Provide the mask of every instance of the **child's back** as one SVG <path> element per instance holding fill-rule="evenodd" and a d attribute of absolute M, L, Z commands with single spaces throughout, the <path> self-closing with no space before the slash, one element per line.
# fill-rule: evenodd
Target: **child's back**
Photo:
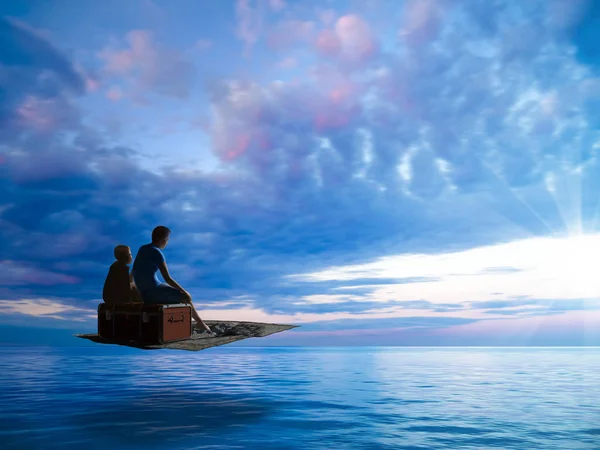
<path fill-rule="evenodd" d="M 119 261 L 115 261 L 110 268 L 104 284 L 103 293 L 103 299 L 106 304 L 127 303 L 131 302 L 131 295 L 129 271 L 129 267 Z"/>
<path fill-rule="evenodd" d="M 114 252 L 117 260 L 111 265 L 104 284 L 103 291 L 103 299 L 106 304 L 127 303 L 132 302 L 132 294 L 131 290 L 129 268 L 127 264 L 131 262 L 131 255 L 129 247 L 120 245 L 115 248 Z"/>

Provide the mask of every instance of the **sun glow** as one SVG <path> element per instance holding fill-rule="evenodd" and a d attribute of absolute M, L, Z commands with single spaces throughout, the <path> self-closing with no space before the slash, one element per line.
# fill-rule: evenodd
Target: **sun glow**
<path fill-rule="evenodd" d="M 368 264 L 330 268 L 321 272 L 291 276 L 297 281 L 311 282 L 320 281 L 346 281 L 356 279 L 368 279 L 372 282 L 367 285 L 338 287 L 338 291 L 360 287 L 372 287 L 373 291 L 368 296 L 370 301 L 409 300 L 425 300 L 436 303 L 477 301 L 527 298 L 538 299 L 591 299 L 600 296 L 600 282 L 597 263 L 600 253 L 600 234 L 554 238 L 534 238 L 472 249 L 460 252 L 440 254 L 411 254 L 386 257 Z M 378 284 L 377 279 L 397 278 L 400 284 Z M 404 282 L 400 279 L 416 278 L 417 282 Z"/>

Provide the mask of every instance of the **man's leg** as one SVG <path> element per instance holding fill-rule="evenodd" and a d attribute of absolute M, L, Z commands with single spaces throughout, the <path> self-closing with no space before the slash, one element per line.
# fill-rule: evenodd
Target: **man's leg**
<path fill-rule="evenodd" d="M 187 294 L 183 293 L 176 289 L 170 286 L 166 285 L 161 285 L 161 289 L 165 292 L 160 294 L 162 298 L 164 296 L 166 302 L 173 303 L 181 303 L 190 304 L 192 316 L 198 325 L 203 329 L 210 333 L 214 334 L 210 328 L 201 318 L 198 314 L 192 302 L 191 296 Z"/>
<path fill-rule="evenodd" d="M 200 324 L 204 330 L 205 330 L 212 333 L 212 330 L 208 326 L 201 318 L 198 314 L 196 310 L 194 305 L 193 305 L 191 297 L 190 297 L 185 294 L 182 300 L 183 303 L 190 304 L 192 313 L 192 317 L 196 320 L 197 324 Z"/>

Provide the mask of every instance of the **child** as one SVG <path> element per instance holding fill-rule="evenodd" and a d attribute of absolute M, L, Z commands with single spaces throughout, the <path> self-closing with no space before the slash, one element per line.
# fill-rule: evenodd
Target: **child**
<path fill-rule="evenodd" d="M 111 266 L 105 281 L 103 291 L 103 299 L 106 304 L 128 303 L 141 301 L 141 298 L 130 274 L 128 264 L 132 263 L 132 256 L 130 248 L 125 245 L 117 245 L 114 249 L 114 255 L 116 260 Z"/>

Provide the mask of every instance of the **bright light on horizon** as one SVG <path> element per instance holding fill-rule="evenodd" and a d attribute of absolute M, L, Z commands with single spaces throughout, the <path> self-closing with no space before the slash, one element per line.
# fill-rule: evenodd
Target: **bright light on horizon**
<path fill-rule="evenodd" d="M 458 252 L 435 254 L 412 254 L 383 257 L 371 263 L 357 265 L 333 267 L 320 272 L 293 275 L 286 278 L 302 282 L 344 281 L 368 279 L 373 283 L 335 288 L 340 291 L 362 287 L 370 287 L 374 289 L 364 300 L 386 302 L 390 300 L 400 301 L 425 300 L 433 303 L 470 302 L 493 300 L 509 300 L 526 298 L 547 300 L 572 299 L 594 299 L 600 296 L 600 284 L 595 262 L 600 254 L 600 233 L 563 237 L 534 238 L 475 248 Z M 378 284 L 376 279 L 403 279 L 424 278 L 423 281 L 398 284 Z M 339 295 L 334 295 L 331 302 L 339 301 Z M 323 304 L 325 296 L 321 295 L 317 301 Z M 305 301 L 310 301 L 310 297 L 305 297 Z"/>

